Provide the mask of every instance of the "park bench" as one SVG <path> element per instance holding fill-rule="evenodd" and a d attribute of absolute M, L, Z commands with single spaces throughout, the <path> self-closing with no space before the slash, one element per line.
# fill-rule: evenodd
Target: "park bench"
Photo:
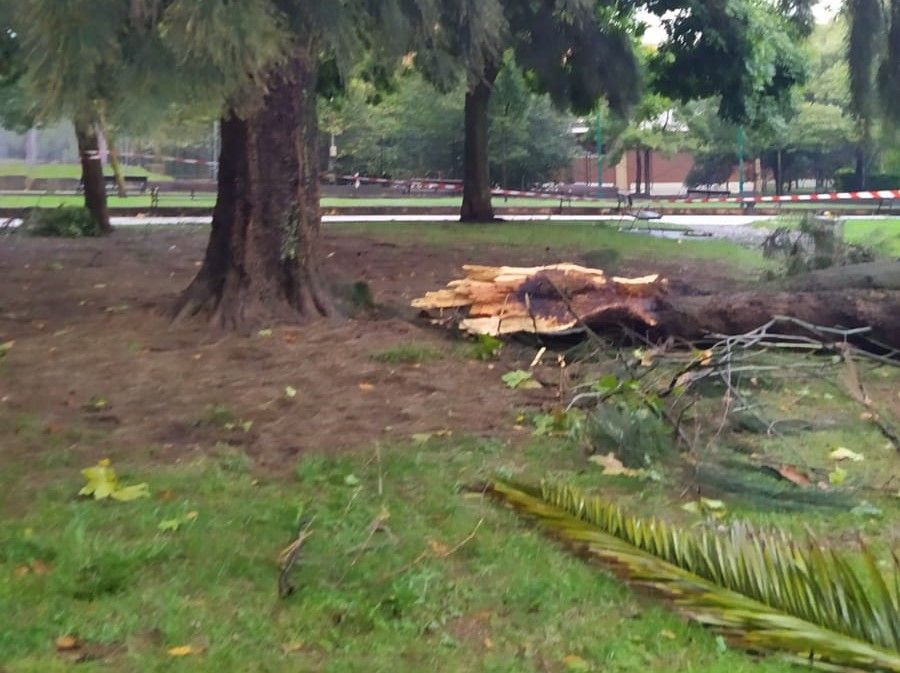
<path fill-rule="evenodd" d="M 697 189 L 687 189 L 687 197 L 701 196 L 704 197 L 727 197 L 731 195 L 729 190 L 698 189 Z"/>
<path fill-rule="evenodd" d="M 131 191 L 130 188 L 134 187 L 138 193 L 143 194 L 146 192 L 148 185 L 148 177 L 144 176 L 124 176 L 123 178 L 127 191 Z M 105 187 L 107 192 L 113 192 L 117 189 L 116 181 L 114 176 L 104 176 Z M 83 180 L 80 179 L 77 190 L 78 193 L 83 193 L 84 189 Z"/>

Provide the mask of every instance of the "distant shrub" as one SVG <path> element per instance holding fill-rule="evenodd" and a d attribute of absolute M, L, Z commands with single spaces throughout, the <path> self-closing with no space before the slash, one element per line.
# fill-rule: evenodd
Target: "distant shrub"
<path fill-rule="evenodd" d="M 900 174 L 890 173 L 871 173 L 867 176 L 866 185 L 866 190 L 888 190 L 900 188 Z M 851 169 L 842 169 L 835 172 L 835 191 L 857 191 L 861 189 L 856 177 L 855 171 Z"/>
<path fill-rule="evenodd" d="M 61 206 L 55 209 L 44 209 L 36 208 L 31 210 L 24 224 L 24 231 L 28 234 L 34 236 L 61 237 L 68 238 L 96 237 L 101 235 L 100 225 L 87 209 L 81 207 Z"/>
<path fill-rule="evenodd" d="M 830 220 L 810 215 L 804 215 L 798 221 L 784 220 L 785 225 L 775 229 L 763 243 L 763 253 L 768 258 L 782 258 L 784 262 L 783 274 L 789 276 L 796 275 L 830 267 L 872 261 L 875 257 L 874 252 L 866 247 L 845 243 L 843 236 L 843 224 L 838 220 Z"/>

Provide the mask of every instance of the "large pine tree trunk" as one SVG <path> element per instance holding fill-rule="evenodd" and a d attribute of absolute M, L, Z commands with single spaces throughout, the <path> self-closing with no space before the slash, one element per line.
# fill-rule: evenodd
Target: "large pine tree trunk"
<path fill-rule="evenodd" d="M 463 199 L 460 215 L 461 222 L 490 222 L 496 220 L 492 204 L 489 153 L 489 105 L 495 79 L 498 73 L 497 67 L 489 66 L 484 74 L 484 79 L 478 82 L 467 91 L 465 99 L 465 127 Z"/>
<path fill-rule="evenodd" d="M 260 107 L 244 118 L 232 112 L 220 124 L 221 144 L 217 202 L 214 210 L 212 230 L 203 266 L 176 306 L 176 318 L 203 314 L 218 328 L 241 331 L 275 323 L 293 323 L 334 314 L 333 306 L 319 279 L 317 246 L 320 226 L 319 199 L 318 134 L 316 104 L 316 61 L 313 52 L 297 54 L 269 77 L 265 96 Z"/>
<path fill-rule="evenodd" d="M 82 179 L 85 207 L 91 214 L 97 222 L 101 233 L 107 234 L 112 231 L 108 213 L 106 191 L 100 154 L 98 133 L 92 119 L 79 117 L 74 124 L 82 171 Z"/>

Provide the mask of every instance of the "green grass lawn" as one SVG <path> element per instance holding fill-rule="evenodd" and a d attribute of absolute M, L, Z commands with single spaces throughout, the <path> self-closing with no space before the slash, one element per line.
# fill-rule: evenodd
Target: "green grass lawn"
<path fill-rule="evenodd" d="M 845 238 L 850 242 L 871 247 L 881 254 L 891 256 L 900 257 L 900 218 L 891 218 L 878 220 L 852 220 L 844 223 Z"/>
<path fill-rule="evenodd" d="M 704 673 L 785 673 L 795 669 L 775 657 L 760 660 L 728 648 L 714 634 L 675 617 L 660 603 L 634 593 L 612 577 L 564 550 L 509 512 L 459 487 L 499 474 L 532 481 L 550 475 L 602 494 L 632 511 L 691 526 L 702 525 L 698 516 L 684 512 L 676 470 L 665 469 L 660 483 L 605 476 L 566 438 L 533 438 L 522 447 L 488 439 L 459 436 L 387 441 L 337 456 L 306 455 L 284 475 L 254 474 L 248 456 L 221 443 L 211 455 L 168 466 L 151 466 L 143 456 L 116 464 L 123 483 L 147 482 L 152 497 L 123 504 L 76 497 L 83 482 L 69 447 L 72 441 L 105 441 L 100 432 L 73 427 L 48 433 L 39 419 L 3 412 L 0 433 L 20 445 L 35 446 L 34 458 L 0 474 L 0 541 L 0 659 L 9 673 L 69 671 L 69 664 L 53 650 L 56 638 L 71 634 L 99 659 L 79 665 L 81 671 L 320 671 L 337 673 L 446 671 L 642 673 L 647 670 Z M 814 433 L 813 440 L 759 438 L 761 451 L 812 467 L 830 469 L 827 454 L 840 442 L 865 454 L 865 462 L 848 464 L 848 484 L 881 483 L 895 461 L 882 437 L 819 383 L 759 391 L 766 401 L 809 420 L 851 413 L 833 430 Z M 729 516 L 835 537 L 863 534 L 884 552 L 890 535 L 883 523 L 898 514 L 896 505 L 880 520 L 860 518 L 844 508 L 799 513 L 765 502 L 761 510 L 728 498 Z M 297 591 L 285 600 L 277 598 L 277 553 L 307 524 L 313 532 L 291 577 Z M 175 659 L 169 649 L 191 646 L 191 655 Z"/>
<path fill-rule="evenodd" d="M 712 673 L 788 672 L 789 667 L 773 659 L 760 663 L 741 653 L 722 649 L 713 634 L 688 624 L 566 552 L 490 502 L 461 494 L 457 487 L 500 470 L 520 473 L 524 463 L 535 476 L 548 466 L 576 468 L 572 447 L 556 442 L 536 443 L 523 453 L 485 439 L 459 439 L 382 446 L 380 463 L 367 451 L 335 459 L 309 455 L 298 463 L 293 478 L 269 479 L 252 475 L 240 453 L 153 469 L 120 465 L 123 480 L 149 482 L 153 497 L 127 504 L 76 499 L 81 480 L 62 447 L 26 469 L 54 475 L 42 488 L 22 490 L 14 475 L 3 474 L 3 488 L 17 491 L 0 527 L 0 604 L 0 657 L 9 673 L 65 671 L 70 667 L 54 650 L 54 640 L 68 633 L 103 654 L 103 660 L 81 664 L 79 671 L 323 671 L 342 673 L 377 671 L 486 671 L 516 673 L 547 671 L 641 672 L 648 670 Z M 296 534 L 298 518 L 312 522 L 313 534 L 292 577 L 298 591 L 284 601 L 277 598 L 277 553 Z M 167 651 L 188 644 L 197 654 L 175 659 Z M 377 517 L 385 519 L 389 532 L 368 534 Z M 177 531 L 160 531 L 163 521 L 182 521 Z M 48 572 L 25 572 L 41 561 Z"/>
<path fill-rule="evenodd" d="M 0 196 L 0 207 L 7 208 L 30 208 L 34 207 L 51 208 L 62 206 L 80 207 L 84 204 L 83 196 L 72 194 L 67 195 L 53 194 L 46 194 L 38 196 L 16 194 Z M 215 195 L 205 194 L 199 194 L 192 199 L 189 194 L 179 193 L 164 193 L 160 195 L 159 203 L 161 207 L 190 207 L 207 208 L 211 210 L 215 203 Z M 145 208 L 149 210 L 151 203 L 151 197 L 149 193 L 142 195 L 133 195 L 123 198 L 113 195 L 108 195 L 108 204 L 111 209 L 124 208 Z"/>
<path fill-rule="evenodd" d="M 740 272 L 757 271 L 768 265 L 761 252 L 726 241 L 705 239 L 676 241 L 619 231 L 614 224 L 595 223 L 533 222 L 509 222 L 500 224 L 479 226 L 456 223 L 404 223 L 332 223 L 327 225 L 329 230 L 351 234 L 371 235 L 381 240 L 402 244 L 438 246 L 476 247 L 483 244 L 536 248 L 572 249 L 586 252 L 601 251 L 605 254 L 628 259 L 700 259 L 708 261 L 719 261 L 735 266 Z"/>
<path fill-rule="evenodd" d="M 76 163 L 40 164 L 30 166 L 22 162 L 12 162 L 0 161 L 0 176 L 26 176 L 33 179 L 79 179 L 81 175 L 81 165 Z M 128 166 L 122 166 L 125 175 L 134 176 L 145 176 L 155 182 L 166 182 L 174 180 L 169 176 L 150 172 L 139 166 Z M 112 175 L 112 170 L 110 166 L 105 166 L 104 170 L 107 175 Z"/>

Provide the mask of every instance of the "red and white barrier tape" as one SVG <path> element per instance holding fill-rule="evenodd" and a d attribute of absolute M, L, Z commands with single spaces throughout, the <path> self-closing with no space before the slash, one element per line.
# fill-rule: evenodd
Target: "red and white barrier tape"
<path fill-rule="evenodd" d="M 793 194 L 777 196 L 715 197 L 678 197 L 665 199 L 669 202 L 698 203 L 754 203 L 785 202 L 820 202 L 854 200 L 900 199 L 900 189 L 894 190 L 882 190 L 847 192 L 833 192 L 813 194 Z"/>
<path fill-rule="evenodd" d="M 793 194 L 777 196 L 744 196 L 673 197 L 664 200 L 671 203 L 767 203 L 790 202 L 825 202 L 834 201 L 900 199 L 900 189 L 847 192 L 832 192 L 812 194 Z M 352 184 L 357 180 L 362 184 L 381 184 L 407 188 L 411 190 L 438 192 L 446 194 L 460 193 L 463 189 L 461 180 L 445 179 L 414 179 L 402 180 L 352 175 L 344 175 L 339 178 Z M 506 197 L 535 198 L 594 201 L 597 197 L 572 195 L 567 193 L 493 189 L 491 195 Z M 217 161 L 135 153 L 119 153 L 123 157 L 138 158 L 205 166 L 218 165 Z"/>
<path fill-rule="evenodd" d="M 672 197 L 664 200 L 673 203 L 765 203 L 788 202 L 826 202 L 831 201 L 900 199 L 900 189 L 847 192 L 833 192 L 813 194 L 793 194 L 778 196 L 772 196 Z M 462 180 L 427 180 L 421 179 L 397 180 L 349 175 L 344 175 L 342 179 L 352 183 L 358 180 L 362 184 L 384 184 L 424 191 L 440 191 L 444 193 L 456 193 L 462 191 Z M 572 195 L 561 192 L 546 192 L 494 189 L 491 194 L 496 196 L 596 201 L 597 197 Z"/>

